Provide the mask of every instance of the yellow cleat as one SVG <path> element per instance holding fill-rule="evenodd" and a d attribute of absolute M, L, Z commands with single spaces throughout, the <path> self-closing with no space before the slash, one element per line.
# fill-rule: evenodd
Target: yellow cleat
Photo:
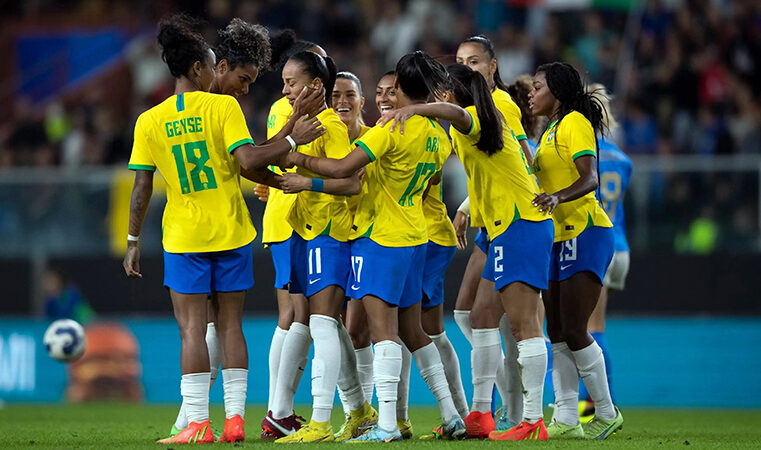
<path fill-rule="evenodd" d="M 368 430 L 377 423 L 378 417 L 377 411 L 366 401 L 360 409 L 350 412 L 340 430 L 334 435 L 335 441 L 345 441 L 359 436 Z"/>
<path fill-rule="evenodd" d="M 329 442 L 334 441 L 333 430 L 329 422 L 321 422 L 310 421 L 308 424 L 303 426 L 296 432 L 290 435 L 282 437 L 276 440 L 274 442 L 280 444 L 299 443 L 308 443 Z"/>
<path fill-rule="evenodd" d="M 409 439 L 413 437 L 413 427 L 409 419 L 405 420 L 397 419 L 397 425 L 403 439 L 405 440 Z"/>

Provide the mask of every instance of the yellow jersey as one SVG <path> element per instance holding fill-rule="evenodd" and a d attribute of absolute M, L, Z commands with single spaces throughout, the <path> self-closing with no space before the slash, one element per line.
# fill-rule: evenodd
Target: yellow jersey
<path fill-rule="evenodd" d="M 170 253 L 212 252 L 234 249 L 250 243 L 257 235 L 240 188 L 240 165 L 231 152 L 245 143 L 253 143 L 239 104 L 233 97 L 196 91 L 172 96 L 139 116 L 135 128 L 134 143 L 128 167 L 135 170 L 159 171 L 167 183 L 167 201 L 162 222 L 164 250 Z"/>
<path fill-rule="evenodd" d="M 306 240 L 310 240 L 320 235 L 328 235 L 338 241 L 344 242 L 348 240 L 352 224 L 352 219 L 345 196 L 338 196 L 319 192 L 303 191 L 295 195 L 296 199 L 287 217 L 288 222 L 296 233 Z M 309 156 L 337 159 L 345 157 L 351 150 L 347 127 L 333 109 L 325 109 L 316 116 L 325 128 L 325 133 L 314 141 L 297 147 L 297 151 Z M 306 169 L 299 167 L 296 172 L 309 178 L 320 178 L 318 175 Z"/>
<path fill-rule="evenodd" d="M 347 196 L 347 201 L 350 213 L 353 217 L 355 215 L 359 200 L 363 194 L 367 192 L 367 186 L 364 177 L 361 184 L 361 190 L 359 194 L 351 196 Z M 371 127 L 364 125 L 360 125 L 360 131 L 359 136 L 355 140 L 351 142 L 351 147 L 352 149 L 356 146 L 356 141 L 362 137 Z M 372 169 L 373 164 L 368 164 L 365 168 L 365 174 Z"/>
<path fill-rule="evenodd" d="M 456 234 L 451 219 L 449 218 L 446 206 L 443 201 L 443 175 L 438 185 L 431 185 L 427 195 L 423 200 L 423 210 L 427 225 L 428 236 L 428 240 L 433 242 L 441 246 L 457 246 Z M 437 154 L 442 157 L 442 167 L 449 154 L 444 155 L 441 151 Z M 437 173 L 443 173 L 440 169 Z"/>
<path fill-rule="evenodd" d="M 481 135 L 481 125 L 474 105 L 465 108 L 472 118 L 471 129 L 464 133 L 452 127 L 450 131 L 457 154 L 464 166 L 468 179 L 469 191 L 472 186 L 472 194 L 470 198 L 471 208 L 475 199 L 491 240 L 502 234 L 513 222 L 522 219 L 536 222 L 550 219 L 549 215 L 541 212 L 532 204 L 535 194 L 539 192 L 539 188 L 526 161 L 521 147 L 509 127 L 503 127 L 503 148 L 490 156 L 476 147 Z"/>
<path fill-rule="evenodd" d="M 351 239 L 368 237 L 378 244 L 387 247 L 407 247 L 425 244 L 428 240 L 427 227 L 422 207 L 422 195 L 430 178 L 441 169 L 442 159 L 439 154 L 448 155 L 452 150 L 444 129 L 433 120 L 419 116 L 413 116 L 405 121 L 405 134 L 400 134 L 398 125 L 393 133 L 389 131 L 392 122 L 371 128 L 357 143 L 368 155 L 375 166 L 365 175 L 367 193 L 361 197 L 354 220 Z"/>
<path fill-rule="evenodd" d="M 293 230 L 287 221 L 287 216 L 297 196 L 285 194 L 277 188 L 270 188 L 267 202 L 262 222 L 263 233 L 262 240 L 264 244 L 286 241 L 291 235 Z M 267 138 L 271 139 L 283 128 L 293 114 L 293 110 L 286 97 L 283 97 L 271 105 L 267 122 Z M 282 174 L 279 168 L 270 165 L 270 170 L 278 174 Z"/>
<path fill-rule="evenodd" d="M 554 193 L 571 185 L 580 177 L 574 161 L 581 156 L 596 156 L 596 146 L 595 135 L 590 122 L 580 112 L 572 111 L 557 124 L 553 122 L 542 136 L 533 161 L 533 172 L 536 176 L 543 192 Z M 555 226 L 555 243 L 572 239 L 591 226 L 612 227 L 612 223 L 598 201 L 593 191 L 578 199 L 559 204 L 553 214 Z"/>

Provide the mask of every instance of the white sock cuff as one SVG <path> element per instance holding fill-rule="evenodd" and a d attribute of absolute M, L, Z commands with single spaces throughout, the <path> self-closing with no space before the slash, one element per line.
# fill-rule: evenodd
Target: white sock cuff
<path fill-rule="evenodd" d="M 577 351 L 572 351 L 573 356 L 580 371 L 589 369 L 599 362 L 603 357 L 602 351 L 598 344 L 593 341 L 589 346 Z"/>
<path fill-rule="evenodd" d="M 214 330 L 215 332 L 215 327 L 214 322 L 211 322 L 207 323 L 207 333 L 210 330 Z"/>
<path fill-rule="evenodd" d="M 473 340 L 472 344 L 474 348 L 477 347 L 483 347 L 495 345 L 501 345 L 500 333 L 498 328 L 490 328 L 488 329 L 473 329 Z"/>
<path fill-rule="evenodd" d="M 443 333 L 432 335 L 428 335 L 430 339 L 434 341 L 441 340 L 445 338 L 446 338 L 446 331 L 441 332 Z"/>
<path fill-rule="evenodd" d="M 203 381 L 207 381 L 210 374 L 209 372 L 200 372 L 202 373 L 197 373 L 183 374 L 181 380 L 182 382 L 193 383 L 199 383 Z"/>
<path fill-rule="evenodd" d="M 287 334 L 288 330 L 281 328 L 278 326 L 277 325 L 275 332 L 273 333 L 277 336 L 283 337 Z"/>
<path fill-rule="evenodd" d="M 354 350 L 357 358 L 358 364 L 372 364 L 373 356 L 373 351 L 372 346 L 368 346 L 363 348 L 357 349 Z"/>
<path fill-rule="evenodd" d="M 546 353 L 546 346 L 543 338 L 539 337 L 534 337 L 536 338 L 531 338 L 520 341 L 517 344 L 518 349 L 519 357 L 529 357 L 545 355 Z"/>
<path fill-rule="evenodd" d="M 242 379 L 245 380 L 247 379 L 248 371 L 247 369 L 239 368 L 230 368 L 226 369 L 222 369 L 223 380 L 225 383 L 230 382 L 234 382 Z"/>
<path fill-rule="evenodd" d="M 568 346 L 567 346 L 566 342 L 559 342 L 557 343 L 552 343 L 551 346 L 551 350 L 553 354 L 556 353 L 560 353 L 566 351 L 564 350 L 569 350 Z"/>
<path fill-rule="evenodd" d="M 309 318 L 309 325 L 310 329 L 314 325 L 333 325 L 337 330 L 338 326 L 338 321 L 335 319 L 329 316 L 317 314 L 312 314 Z"/>
<path fill-rule="evenodd" d="M 469 317 L 471 312 L 470 310 L 453 310 L 453 313 L 456 318 L 456 316 L 465 317 Z"/>
<path fill-rule="evenodd" d="M 440 356 L 437 349 L 432 342 L 411 353 L 414 359 L 419 368 L 426 368 L 436 363 L 441 364 Z"/>

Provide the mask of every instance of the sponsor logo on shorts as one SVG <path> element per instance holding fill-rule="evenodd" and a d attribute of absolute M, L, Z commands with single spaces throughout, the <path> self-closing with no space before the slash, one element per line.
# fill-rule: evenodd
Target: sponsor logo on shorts
<path fill-rule="evenodd" d="M 571 267 L 572 265 L 573 264 L 570 264 L 566 265 L 562 265 L 560 266 L 560 270 L 565 270 Z"/>
<path fill-rule="evenodd" d="M 310 280 L 309 281 L 309 285 L 311 285 L 321 280 L 321 278 L 316 278 L 318 279 Z"/>

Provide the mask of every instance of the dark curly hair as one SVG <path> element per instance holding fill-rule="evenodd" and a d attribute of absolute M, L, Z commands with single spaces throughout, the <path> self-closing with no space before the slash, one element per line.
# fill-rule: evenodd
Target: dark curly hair
<path fill-rule="evenodd" d="M 258 68 L 263 69 L 269 66 L 271 55 L 271 50 L 268 30 L 260 25 L 254 25 L 234 17 L 225 29 L 219 31 L 220 40 L 215 50 L 218 61 L 225 59 L 232 70 L 239 65 L 244 65 L 252 63 Z"/>
<path fill-rule="evenodd" d="M 166 62 L 172 75 L 176 78 L 186 75 L 196 60 L 205 64 L 208 57 L 209 46 L 197 30 L 199 23 L 183 13 L 159 21 L 157 39 L 161 49 L 162 59 Z"/>

